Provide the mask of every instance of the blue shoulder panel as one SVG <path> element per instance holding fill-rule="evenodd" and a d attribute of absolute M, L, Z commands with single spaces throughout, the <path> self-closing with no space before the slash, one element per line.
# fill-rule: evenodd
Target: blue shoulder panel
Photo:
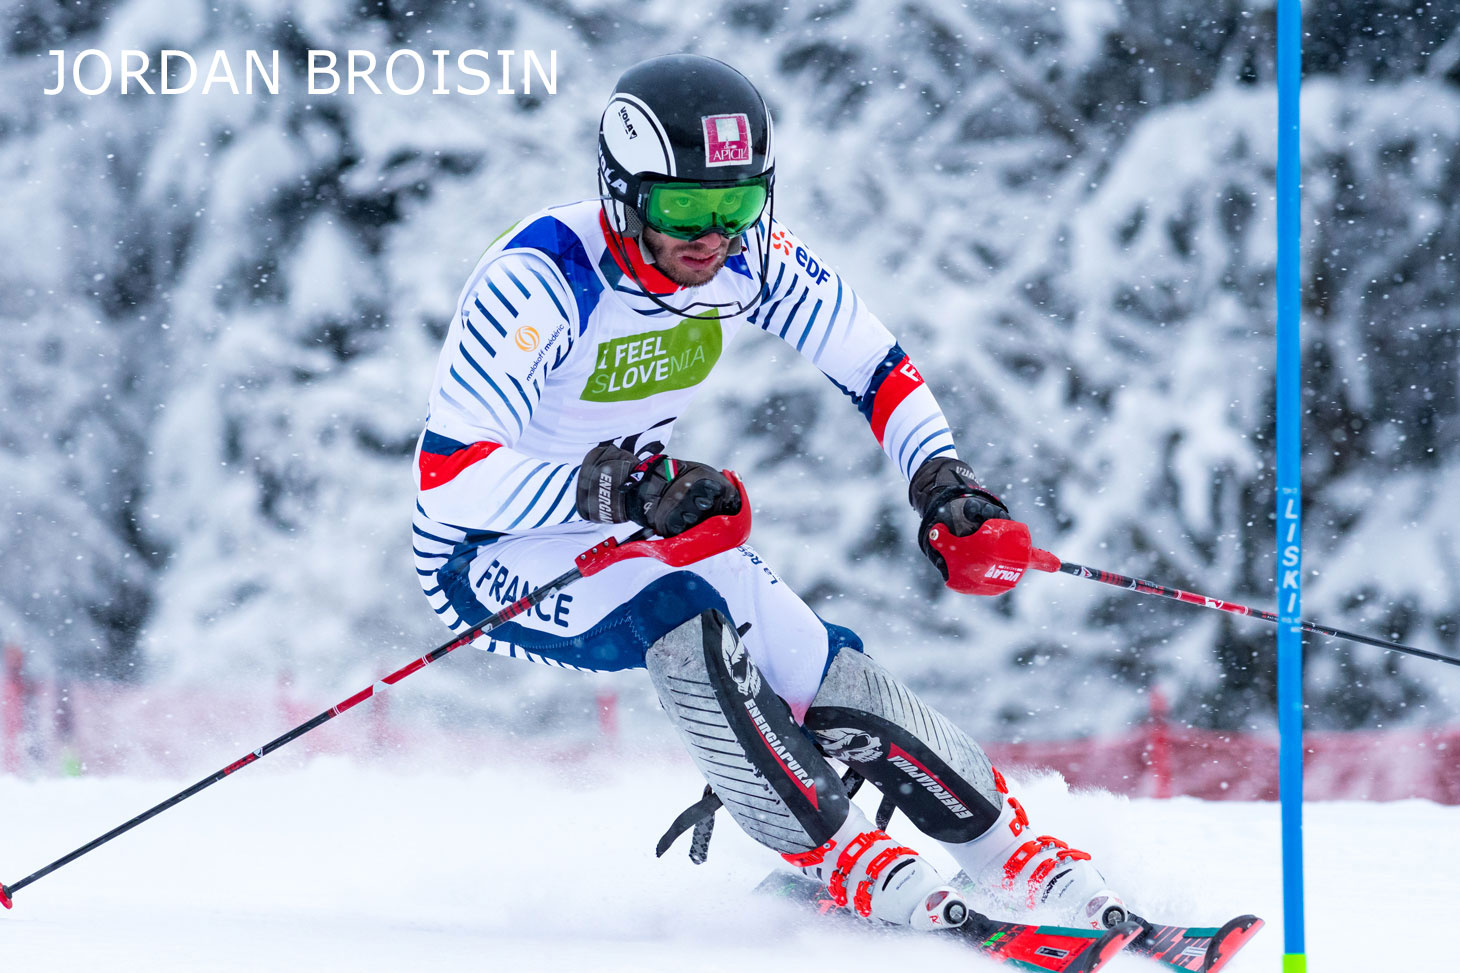
<path fill-rule="evenodd" d="M 745 257 L 742 253 L 728 257 L 724 265 L 726 269 L 739 274 L 753 281 L 755 277 L 751 270 Z"/>
<path fill-rule="evenodd" d="M 551 216 L 542 216 L 519 231 L 506 243 L 504 249 L 528 248 L 542 252 L 552 260 L 566 279 L 578 309 L 580 335 L 586 330 L 589 317 L 597 305 L 604 288 L 597 275 L 581 240 L 568 226 Z"/>

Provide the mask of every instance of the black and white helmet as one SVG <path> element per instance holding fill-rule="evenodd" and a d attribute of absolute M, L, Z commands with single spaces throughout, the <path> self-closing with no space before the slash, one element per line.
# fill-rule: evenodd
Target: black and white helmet
<path fill-rule="evenodd" d="M 645 183 L 657 179 L 728 185 L 755 177 L 773 178 L 774 157 L 772 123 L 763 97 L 743 74 L 721 61 L 699 55 L 677 54 L 651 58 L 628 69 L 618 80 L 599 124 L 599 176 L 610 223 L 619 233 L 636 238 L 642 231 Z"/>

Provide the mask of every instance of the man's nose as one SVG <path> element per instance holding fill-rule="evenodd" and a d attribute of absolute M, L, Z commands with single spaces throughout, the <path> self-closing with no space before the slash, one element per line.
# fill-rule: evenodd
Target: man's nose
<path fill-rule="evenodd" d="M 717 249 L 728 239 L 719 231 L 713 230 L 695 238 L 691 242 L 706 249 Z"/>

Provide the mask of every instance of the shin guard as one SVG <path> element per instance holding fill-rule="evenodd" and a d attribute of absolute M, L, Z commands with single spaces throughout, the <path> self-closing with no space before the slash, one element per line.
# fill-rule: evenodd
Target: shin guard
<path fill-rule="evenodd" d="M 797 854 L 825 845 L 847 820 L 850 804 L 840 779 L 754 665 L 731 624 L 718 611 L 707 611 L 678 627 L 653 644 L 646 654 L 646 667 L 661 702 L 694 761 L 737 824 L 759 842 L 779 852 Z"/>
<path fill-rule="evenodd" d="M 1002 803 L 991 764 L 981 747 L 943 716 L 928 706 L 878 664 L 859 651 L 845 650 L 838 653 L 806 715 L 805 726 L 813 732 L 823 752 L 846 763 L 873 784 L 924 833 L 945 843 L 966 843 L 986 833 L 999 817 Z"/>
<path fill-rule="evenodd" d="M 1030 833 L 1028 816 L 979 745 L 861 652 L 843 650 L 837 654 L 807 714 L 805 726 L 813 731 L 823 752 L 847 763 L 875 786 L 924 833 L 942 842 L 976 885 L 1011 910 L 1046 913 L 1060 923 L 1106 929 L 1126 919 L 1125 906 L 1089 861 L 1090 856 L 1050 836 Z"/>

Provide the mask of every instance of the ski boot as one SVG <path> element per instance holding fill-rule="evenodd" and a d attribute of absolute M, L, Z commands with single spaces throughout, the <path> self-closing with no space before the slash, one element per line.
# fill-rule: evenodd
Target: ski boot
<path fill-rule="evenodd" d="M 1023 907 L 1055 916 L 1064 924 L 1097 929 L 1112 928 L 1130 919 L 1130 913 L 1120 896 L 1106 886 L 1103 876 L 1091 863 L 1089 854 L 1069 847 L 1066 843 L 1050 836 L 1040 836 L 1022 843 L 1003 865 L 1002 888 L 1021 898 Z"/>
<path fill-rule="evenodd" d="M 912 849 L 902 845 L 885 832 L 875 829 L 854 806 L 843 826 L 823 845 L 810 851 L 782 856 L 806 875 L 827 885 L 835 904 L 868 918 L 921 930 L 931 930 L 961 926 L 969 911 L 961 894 L 946 883 L 936 870 Z"/>
<path fill-rule="evenodd" d="M 975 888 L 987 890 L 1004 905 L 1019 912 L 1033 913 L 1048 923 L 1096 929 L 1110 929 L 1130 919 L 1130 912 L 1121 897 L 1107 886 L 1104 878 L 1091 862 L 1090 855 L 1048 835 L 1031 837 L 1028 817 L 1018 800 L 1011 795 L 1003 775 L 995 769 L 992 773 L 997 791 L 1004 797 L 999 818 L 987 832 L 971 842 L 947 846 Z"/>

